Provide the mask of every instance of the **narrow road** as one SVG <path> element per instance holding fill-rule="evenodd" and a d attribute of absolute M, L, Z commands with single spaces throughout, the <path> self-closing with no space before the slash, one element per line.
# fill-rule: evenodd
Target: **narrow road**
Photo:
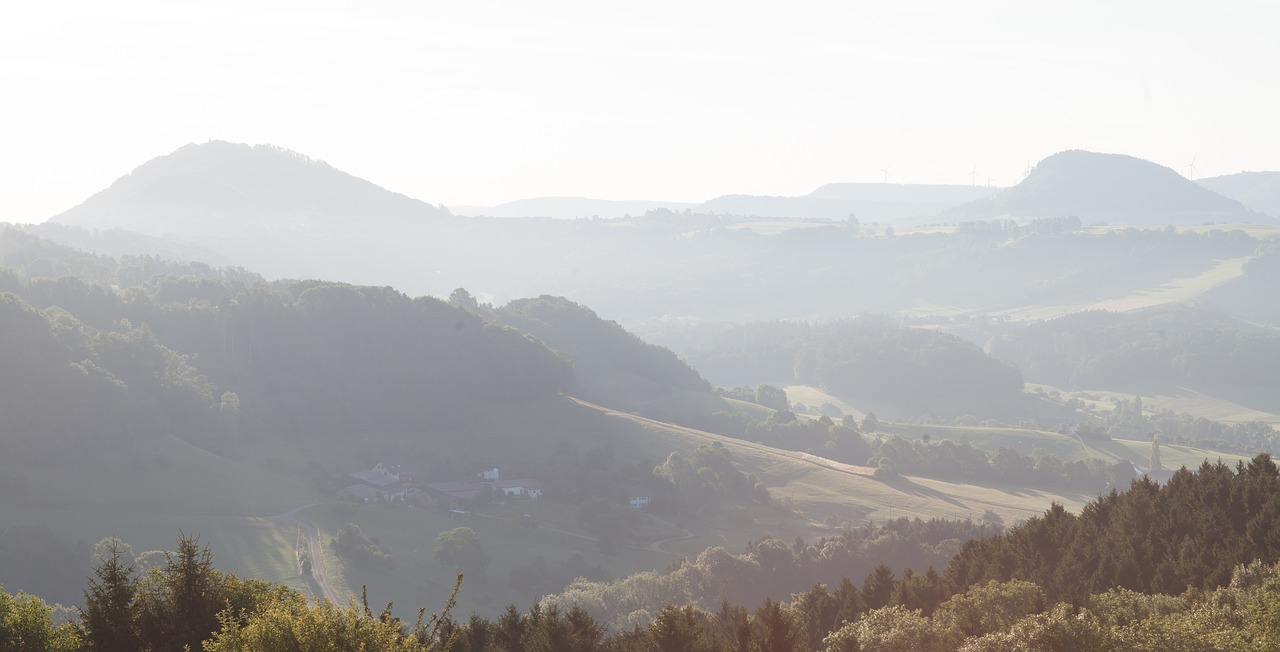
<path fill-rule="evenodd" d="M 271 517 L 274 520 L 293 523 L 299 526 L 307 541 L 307 549 L 311 564 L 311 577 L 304 577 L 320 595 L 337 605 L 345 604 L 346 598 L 342 596 L 333 588 L 328 579 L 322 555 L 322 544 L 317 528 L 312 524 L 299 517 L 299 511 L 314 505 L 305 505 L 293 509 L 286 513 Z"/>

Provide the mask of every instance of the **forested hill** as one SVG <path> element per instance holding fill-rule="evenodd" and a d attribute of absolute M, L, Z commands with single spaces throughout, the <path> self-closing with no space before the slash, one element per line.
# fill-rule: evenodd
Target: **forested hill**
<path fill-rule="evenodd" d="M 1114 387 L 1145 383 L 1189 383 L 1199 386 L 1243 385 L 1280 388 L 1280 333 L 1236 320 L 1219 311 L 1181 306 L 1171 306 L 1122 313 L 1089 311 L 1029 325 L 1017 331 L 994 338 L 989 345 L 992 354 L 1017 363 L 1030 381 L 1066 387 Z"/>
<path fill-rule="evenodd" d="M 1023 380 L 1018 369 L 990 357 L 973 344 L 934 330 L 904 327 L 888 317 L 866 316 L 817 325 L 799 322 L 758 322 L 726 329 L 701 341 L 689 352 L 690 361 L 720 385 L 749 385 L 762 380 L 779 384 L 803 384 L 823 387 L 837 396 L 856 399 L 885 412 L 918 413 L 928 409 L 940 413 L 972 414 L 1006 406 L 1020 395 Z"/>
<path fill-rule="evenodd" d="M 16 389 L 5 393 L 5 424 L 39 441 L 39 433 L 174 432 L 209 450 L 224 451 L 235 433 L 313 434 L 363 430 L 421 430 L 426 424 L 463 420 L 469 412 L 500 402 L 553 396 L 567 388 L 572 373 L 567 361 L 528 336 L 431 297 L 412 299 L 391 289 L 308 282 L 266 284 L 249 274 L 138 258 L 119 261 L 80 254 L 50 244 L 7 251 L 5 265 L 26 256 L 27 266 L 88 276 L 92 283 L 70 275 L 52 279 L 0 271 L 0 291 L 9 291 L 0 307 L 6 324 L 0 359 L 0 375 Z"/>
<path fill-rule="evenodd" d="M 495 319 L 536 337 L 553 349 L 566 352 L 573 361 L 574 377 L 571 387 L 574 396 L 619 409 L 648 412 L 660 408 L 667 401 L 694 394 L 723 408 L 722 402 L 715 398 L 710 384 L 669 350 L 644 342 L 615 322 L 602 319 L 588 308 L 563 298 L 545 296 L 515 300 L 491 312 Z"/>

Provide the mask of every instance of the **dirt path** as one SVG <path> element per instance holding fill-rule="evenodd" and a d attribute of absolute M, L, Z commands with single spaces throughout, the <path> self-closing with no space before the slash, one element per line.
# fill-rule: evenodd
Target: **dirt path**
<path fill-rule="evenodd" d="M 672 523 L 653 515 L 647 515 L 651 518 L 670 527 L 680 530 L 683 534 L 680 536 L 664 539 L 651 543 L 648 547 L 649 550 L 663 554 L 673 555 L 675 554 L 662 548 L 664 545 L 674 541 L 682 540 L 694 537 L 694 533 L 683 527 L 679 527 Z"/>
<path fill-rule="evenodd" d="M 304 576 L 312 590 L 337 605 L 345 604 L 346 597 L 340 596 L 329 581 L 322 555 L 323 551 L 322 544 L 317 528 L 311 523 L 301 518 L 298 512 L 315 504 L 295 508 L 286 513 L 271 517 L 274 520 L 296 524 L 306 538 L 308 555 L 311 561 L 311 567 L 312 571 L 309 577 Z M 299 566 L 301 558 L 298 554 Z"/>

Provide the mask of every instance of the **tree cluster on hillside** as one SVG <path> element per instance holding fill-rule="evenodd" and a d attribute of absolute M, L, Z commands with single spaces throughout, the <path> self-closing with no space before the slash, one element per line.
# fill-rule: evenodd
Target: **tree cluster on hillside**
<path fill-rule="evenodd" d="M 1099 435 L 1129 439 L 1148 439 L 1157 432 L 1164 442 L 1188 445 L 1214 450 L 1250 454 L 1261 452 L 1273 453 L 1280 448 L 1280 435 L 1271 425 L 1258 421 L 1226 423 L 1184 413 L 1175 413 L 1170 409 L 1156 410 L 1145 410 L 1141 397 L 1136 395 L 1132 401 L 1113 397 L 1111 410 L 1085 408 L 1098 422 L 1095 427 Z"/>
<path fill-rule="evenodd" d="M 390 568 L 392 561 L 392 554 L 380 545 L 376 537 L 370 537 L 363 532 L 359 526 L 351 523 L 347 523 L 339 527 L 334 537 L 330 539 L 332 549 L 345 560 L 351 563 L 373 567 Z"/>
<path fill-rule="evenodd" d="M 654 469 L 654 474 L 668 483 L 675 490 L 682 504 L 693 506 L 714 506 L 755 502 L 768 504 L 770 499 L 768 491 L 753 474 L 743 472 L 737 469 L 733 461 L 731 452 L 718 441 L 708 445 L 700 446 L 687 456 L 672 452 L 663 463 Z"/>
<path fill-rule="evenodd" d="M 822 582 L 840 583 L 841 578 L 863 578 L 882 565 L 882 576 L 890 567 L 943 567 L 967 539 L 993 536 L 1002 530 L 998 525 L 936 519 L 927 521 L 904 519 L 855 528 L 808 543 L 798 540 L 791 544 L 771 538 L 749 543 L 745 552 L 736 555 L 718 547 L 708 548 L 693 559 L 686 559 L 666 571 L 641 573 L 609 582 L 576 581 L 560 593 L 546 597 L 542 603 L 567 609 L 576 604 L 617 630 L 638 622 L 645 623 L 667 604 L 695 603 L 706 609 L 715 609 L 725 600 L 735 604 L 758 604 L 767 598 L 780 599 Z M 887 594 L 892 587 L 875 583 L 868 596 L 859 597 L 856 604 L 876 603 L 881 593 Z M 931 579 L 940 580 L 939 573 L 930 573 Z M 861 588 L 852 589 L 861 596 Z"/>
<path fill-rule="evenodd" d="M 1027 487 L 1064 489 L 1094 494 L 1125 485 L 1133 478 L 1133 464 L 1121 460 L 1109 461 L 1097 459 L 1065 461 L 1050 453 L 1033 456 L 1023 455 L 1007 445 L 989 453 L 967 442 L 946 440 L 935 442 L 910 440 L 897 435 L 887 438 L 876 437 L 871 443 L 871 455 L 865 464 L 880 469 L 888 469 L 892 474 L 904 474 L 963 481 L 998 482 Z"/>

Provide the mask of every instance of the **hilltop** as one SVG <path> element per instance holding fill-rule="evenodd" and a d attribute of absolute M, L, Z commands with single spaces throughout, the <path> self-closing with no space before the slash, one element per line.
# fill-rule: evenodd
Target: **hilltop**
<path fill-rule="evenodd" d="M 75 207 L 50 218 L 50 222 L 92 228 L 119 228 L 154 236 L 171 235 L 190 237 L 217 235 L 248 228 L 270 230 L 293 226 L 316 226 L 340 220 L 353 220 L 367 225 L 400 220 L 416 220 L 448 214 L 445 210 L 385 189 L 341 171 L 323 162 L 280 147 L 212 141 L 201 144 L 190 144 L 145 163 Z"/>
<path fill-rule="evenodd" d="M 379 270 L 402 264 L 387 253 L 389 241 L 403 239 L 406 231 L 437 224 L 449 211 L 385 189 L 302 154 L 274 146 L 211 142 L 189 145 L 146 162 L 80 204 L 49 219 L 41 235 L 84 246 L 86 238 L 71 231 L 54 231 L 49 225 L 115 232 L 115 246 L 101 245 L 100 252 L 139 254 L 163 251 L 198 253 L 198 259 L 213 264 L 245 266 L 271 277 L 337 277 L 367 283 L 379 276 Z M 122 234 L 120 230 L 171 240 L 169 246 Z M 366 261 L 351 260 L 351 253 L 364 252 Z"/>
<path fill-rule="evenodd" d="M 1241 203 L 1218 194 L 1183 177 L 1171 169 L 1130 156 L 1070 150 L 1043 159 L 1022 182 L 988 199 L 979 200 L 942 212 L 943 216 L 951 220 L 984 219 L 999 217 L 1045 217 L 1076 216 L 1086 223 L 1103 222 L 1135 226 L 1195 225 L 1206 222 L 1229 223 L 1265 221 L 1262 217 L 1249 213 Z"/>

